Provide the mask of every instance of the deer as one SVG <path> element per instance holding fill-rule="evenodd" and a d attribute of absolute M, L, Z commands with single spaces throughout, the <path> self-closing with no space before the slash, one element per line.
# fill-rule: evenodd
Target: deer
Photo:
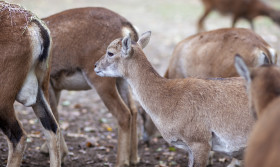
<path fill-rule="evenodd" d="M 8 167 L 19 167 L 26 147 L 26 143 L 27 135 L 17 117 L 13 105 L 15 101 L 17 101 L 28 107 L 32 107 L 43 128 L 50 154 L 50 167 L 61 167 L 60 154 L 60 128 L 56 120 L 48 103 L 48 89 L 50 69 L 49 65 L 51 44 L 52 42 L 49 30 L 46 26 L 43 21 L 39 19 L 36 15 L 20 6 L 2 1 L 0 3 L 0 15 L 1 19 L 0 28 L 0 90 L 0 128 L 6 137 L 9 150 L 7 164 Z"/>
<path fill-rule="evenodd" d="M 246 64 L 250 67 L 256 67 L 265 63 L 272 64 L 277 64 L 278 58 L 276 51 L 260 36 L 251 30 L 242 28 L 225 28 L 201 33 L 189 37 L 183 40 L 176 45 L 170 60 L 169 65 L 164 75 L 167 78 L 182 78 L 191 77 L 214 78 L 238 77 L 239 76 L 234 66 L 234 60 L 235 52 L 238 51 L 243 58 Z"/>
<path fill-rule="evenodd" d="M 278 57 L 276 51 L 256 33 L 251 30 L 242 28 L 224 28 L 211 31 L 199 33 L 200 34 L 193 35 L 183 40 L 177 44 L 170 59 L 168 67 L 164 75 L 165 78 L 171 79 L 192 77 L 203 78 L 220 78 L 237 77 L 239 76 L 234 66 L 234 56 L 237 51 L 241 54 L 244 60 L 249 67 L 256 67 L 266 63 L 269 64 L 277 64 Z M 145 130 L 144 134 L 145 138 L 145 142 L 149 144 L 150 137 L 154 135 L 157 131 L 151 119 L 145 114 L 141 114 L 145 119 L 144 124 Z M 240 164 L 242 163 L 234 160 L 231 162 Z"/>
<path fill-rule="evenodd" d="M 188 167 L 206 166 L 206 164 L 210 150 L 221 152 L 234 157 L 238 159 L 242 158 L 243 151 L 246 147 L 247 138 L 255 121 L 248 108 L 248 101 L 244 84 L 241 78 L 213 79 L 200 79 L 196 78 L 174 79 L 167 79 L 159 75 L 154 69 L 143 52 L 143 50 L 150 40 L 151 32 L 149 31 L 140 36 L 137 42 L 132 41 L 130 36 L 116 39 L 110 43 L 105 54 L 96 62 L 94 70 L 98 76 L 105 77 L 121 77 L 125 79 L 131 87 L 134 94 L 141 105 L 150 117 L 165 140 L 169 143 L 188 152 L 189 158 Z"/>
<path fill-rule="evenodd" d="M 96 75 L 92 67 L 95 63 L 103 54 L 106 50 L 107 45 L 114 39 L 118 38 L 130 33 L 133 40 L 138 41 L 138 34 L 135 28 L 127 19 L 112 11 L 104 8 L 96 7 L 88 7 L 86 8 L 79 8 L 67 10 L 42 19 L 48 26 L 52 35 L 53 42 L 51 51 L 52 59 L 50 62 L 51 69 L 50 73 L 49 94 L 50 104 L 54 115 L 58 121 L 59 119 L 57 107 L 59 103 L 60 95 L 62 90 L 86 90 L 95 89 L 107 108 L 117 120 L 118 124 L 118 135 L 117 158 L 115 166 L 122 166 L 139 163 L 138 151 L 137 126 L 136 127 L 137 111 L 131 95 L 129 86 L 125 81 L 120 78 L 103 78 Z M 63 136 L 61 134 L 61 145 L 62 161 L 68 152 L 68 149 Z M 47 145 L 44 143 L 40 150 L 45 153 L 48 153 Z"/>
<path fill-rule="evenodd" d="M 238 72 L 245 80 L 248 91 L 249 103 L 249 107 L 252 113 L 258 119 L 253 129 L 248 141 L 248 146 L 245 152 L 245 167 L 253 167 L 257 166 L 262 167 L 268 167 L 279 166 L 280 164 L 279 156 L 280 152 L 280 145 L 279 141 L 280 137 L 279 132 L 279 125 L 280 117 L 279 104 L 280 100 L 279 96 L 280 82 L 280 70 L 278 66 L 266 64 L 256 68 L 251 68 L 247 66 L 239 54 L 237 54 L 235 58 L 235 65 Z"/>
<path fill-rule="evenodd" d="M 236 27 L 235 26 L 237 22 L 240 18 L 244 18 L 245 19 L 250 23 L 251 29 L 255 30 L 254 26 L 253 21 L 257 16 L 265 16 L 271 18 L 276 24 L 280 25 L 280 11 L 273 8 L 262 1 L 260 0 L 202 0 L 202 2 L 204 6 L 204 12 L 203 14 L 200 18 L 198 22 L 198 32 L 201 32 L 205 30 L 203 23 L 206 18 L 211 12 L 211 11 L 215 10 L 222 14 L 229 14 L 233 15 L 232 22 L 232 27 Z"/>

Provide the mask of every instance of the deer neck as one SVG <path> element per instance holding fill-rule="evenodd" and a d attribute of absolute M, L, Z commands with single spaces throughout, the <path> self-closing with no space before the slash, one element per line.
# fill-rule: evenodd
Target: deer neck
<path fill-rule="evenodd" d="M 144 55 L 143 57 L 138 58 L 131 63 L 130 64 L 126 78 L 132 89 L 137 98 L 142 106 L 148 113 L 151 117 L 158 113 L 152 113 L 150 112 L 155 111 L 160 112 L 160 110 L 155 110 L 154 106 L 157 106 L 157 102 L 161 99 L 160 96 L 160 92 L 162 92 L 163 86 L 167 79 L 164 78 L 159 75 L 152 66 Z"/>

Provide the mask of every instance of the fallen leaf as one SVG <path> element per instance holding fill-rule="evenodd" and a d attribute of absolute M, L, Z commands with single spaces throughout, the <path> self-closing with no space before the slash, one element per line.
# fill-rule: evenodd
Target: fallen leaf
<path fill-rule="evenodd" d="M 176 148 L 174 147 L 169 147 L 169 151 L 175 152 L 176 150 Z"/>
<path fill-rule="evenodd" d="M 60 124 L 60 128 L 64 130 L 68 129 L 68 128 L 70 124 L 67 122 L 63 122 Z"/>

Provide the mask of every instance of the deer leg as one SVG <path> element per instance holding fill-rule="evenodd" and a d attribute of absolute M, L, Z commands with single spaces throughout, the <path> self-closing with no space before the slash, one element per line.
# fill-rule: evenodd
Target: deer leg
<path fill-rule="evenodd" d="M 98 77 L 95 76 L 96 78 L 93 76 L 90 82 L 91 82 L 93 86 L 94 86 L 105 105 L 115 118 L 117 119 L 118 123 L 118 144 L 117 159 L 116 166 L 118 167 L 122 166 L 129 165 L 130 161 L 130 157 L 131 127 L 131 121 L 132 117 L 130 111 L 121 98 L 116 88 L 116 79 L 112 78 L 98 78 L 97 81 L 93 81 Z"/>
<path fill-rule="evenodd" d="M 190 144 L 190 147 L 192 151 L 194 158 L 194 162 L 193 166 L 196 167 L 205 167 L 207 164 L 209 154 L 211 149 L 209 144 L 208 142 L 200 143 L 194 142 Z"/>
<path fill-rule="evenodd" d="M 36 102 L 32 107 L 36 115 L 44 128 L 44 133 L 46 137 L 49 150 L 50 158 L 50 166 L 53 167 L 59 167 L 61 166 L 60 149 L 60 129 L 58 124 L 56 120 L 46 99 L 42 89 L 38 86 L 38 92 Z"/>
<path fill-rule="evenodd" d="M 252 20 L 249 20 L 250 25 L 252 30 L 255 31 L 255 29 L 254 24 Z"/>
<path fill-rule="evenodd" d="M 0 113 L 4 113 L 0 115 L 0 127 L 3 132 L 6 136 L 8 144 L 9 150 L 7 167 L 19 167 L 21 163 L 23 155 L 26 145 L 26 135 L 15 115 L 14 109 L 13 108 L 11 104 L 11 107 L 8 107 L 4 109 L 0 109 Z"/>
<path fill-rule="evenodd" d="M 209 14 L 212 10 L 210 7 L 206 7 L 205 10 L 204 14 L 203 14 L 199 20 L 198 25 L 198 32 L 203 32 L 204 30 L 205 32 L 204 21 Z"/>
<path fill-rule="evenodd" d="M 49 98 L 50 104 L 53 114 L 58 122 L 59 120 L 59 116 L 58 112 L 57 107 L 58 106 L 61 92 L 60 90 L 56 90 L 52 85 L 53 84 L 50 84 L 49 89 Z M 60 151 L 62 160 L 62 164 L 63 162 L 68 153 L 68 148 L 63 135 L 61 131 L 60 133 Z M 49 150 L 47 146 L 47 144 L 46 142 L 41 146 L 40 151 L 42 153 L 48 154 L 49 152 Z"/>
<path fill-rule="evenodd" d="M 124 80 L 120 78 L 118 78 L 117 81 L 117 85 L 118 91 L 124 101 L 127 105 L 129 107 L 132 118 L 131 123 L 131 146 L 130 159 L 130 163 L 132 164 L 136 164 L 139 162 L 138 151 L 137 125 L 137 110 L 133 99 L 132 96 L 130 88 L 127 82 Z"/>
<path fill-rule="evenodd" d="M 239 18 L 239 16 L 234 16 L 232 22 L 232 28 L 234 28 Z"/>

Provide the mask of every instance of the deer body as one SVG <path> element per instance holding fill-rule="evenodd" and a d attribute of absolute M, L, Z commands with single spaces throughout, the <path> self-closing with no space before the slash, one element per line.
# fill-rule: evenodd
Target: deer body
<path fill-rule="evenodd" d="M 251 112 L 257 115 L 258 119 L 249 138 L 248 145 L 245 156 L 245 167 L 253 167 L 257 166 L 262 167 L 268 167 L 279 166 L 280 164 L 279 156 L 280 152 L 280 132 L 279 127 L 280 115 L 279 104 L 280 100 L 279 96 L 280 80 L 280 68 L 272 65 L 266 65 L 250 70 L 249 71 L 247 67 L 244 62 L 240 57 L 236 57 L 236 66 L 239 74 L 245 78 L 247 82 L 248 91 L 249 95 L 250 105 Z"/>
<path fill-rule="evenodd" d="M 237 77 L 238 74 L 234 66 L 234 56 L 237 51 L 242 55 L 246 63 L 250 67 L 255 67 L 265 63 L 273 64 L 277 64 L 277 58 L 276 51 L 269 46 L 262 38 L 251 30 L 240 28 L 229 28 L 225 29 L 222 29 L 201 33 L 187 38 L 179 43 L 175 48 L 165 75 L 166 78 L 175 78 L 198 77 L 208 78 L 215 77 Z"/>
<path fill-rule="evenodd" d="M 7 166 L 20 166 L 26 144 L 26 134 L 16 116 L 13 105 L 16 100 L 25 105 L 32 107 L 36 115 L 42 124 L 49 148 L 50 156 L 50 166 L 55 167 L 59 167 L 60 165 L 59 139 L 60 133 L 59 127 L 54 117 L 47 101 L 48 94 L 49 70 L 48 65 L 50 46 L 51 48 L 51 39 L 48 28 L 32 13 L 17 5 L 11 4 L 4 2 L 0 2 L 1 9 L 0 38 L 0 86 L 1 84 L 0 91 L 0 127 L 7 138 L 9 149 L 8 161 Z"/>
<path fill-rule="evenodd" d="M 50 103 L 55 116 L 58 120 L 58 115 L 57 106 L 59 102 L 60 94 L 61 90 L 86 90 L 95 88 L 105 105 L 112 114 L 117 119 L 119 127 L 118 144 L 118 149 L 116 166 L 122 166 L 138 162 L 137 149 L 137 142 L 136 119 L 137 112 L 134 106 L 129 90 L 128 84 L 125 84 L 121 79 L 111 78 L 102 78 L 97 76 L 92 68 L 93 64 L 105 53 L 107 45 L 114 39 L 121 37 L 128 33 L 132 35 L 134 40 L 138 40 L 138 35 L 131 23 L 121 16 L 107 9 L 101 8 L 93 8 L 82 8 L 67 10 L 43 19 L 47 24 L 52 34 L 53 39 L 50 87 Z M 67 154 L 68 150 L 63 138 L 61 135 L 61 148 L 64 155 Z M 47 148 L 43 145 L 42 149 L 43 151 Z"/>
<path fill-rule="evenodd" d="M 248 20 L 250 24 L 252 29 L 254 29 L 253 20 L 255 17 L 260 16 L 266 16 L 270 18 L 275 22 L 278 24 L 280 23 L 280 11 L 278 11 L 267 5 L 263 2 L 260 0 L 202 0 L 202 2 L 204 6 L 204 13 L 199 20 L 198 25 L 198 31 L 204 31 L 204 27 L 203 23 L 205 19 L 209 14 L 211 11 L 216 10 L 220 13 L 223 14 L 232 14 L 233 16 L 232 23 L 232 27 L 235 27 L 236 22 L 241 18 Z"/>
<path fill-rule="evenodd" d="M 100 76 L 121 77 L 125 78 L 131 86 L 134 93 L 142 106 L 152 119 L 158 129 L 166 141 L 176 146 L 185 150 L 189 153 L 189 166 L 205 166 L 210 149 L 224 153 L 240 159 L 242 155 L 242 151 L 246 146 L 247 137 L 254 122 L 254 120 L 249 111 L 247 106 L 248 102 L 242 80 L 237 78 L 217 80 L 205 80 L 192 78 L 171 80 L 163 78 L 154 70 L 141 49 L 145 47 L 149 40 L 150 33 L 144 33 L 137 44 L 131 43 L 130 38 L 117 39 L 108 46 L 107 53 L 96 63 L 95 68 L 96 73 Z"/>

